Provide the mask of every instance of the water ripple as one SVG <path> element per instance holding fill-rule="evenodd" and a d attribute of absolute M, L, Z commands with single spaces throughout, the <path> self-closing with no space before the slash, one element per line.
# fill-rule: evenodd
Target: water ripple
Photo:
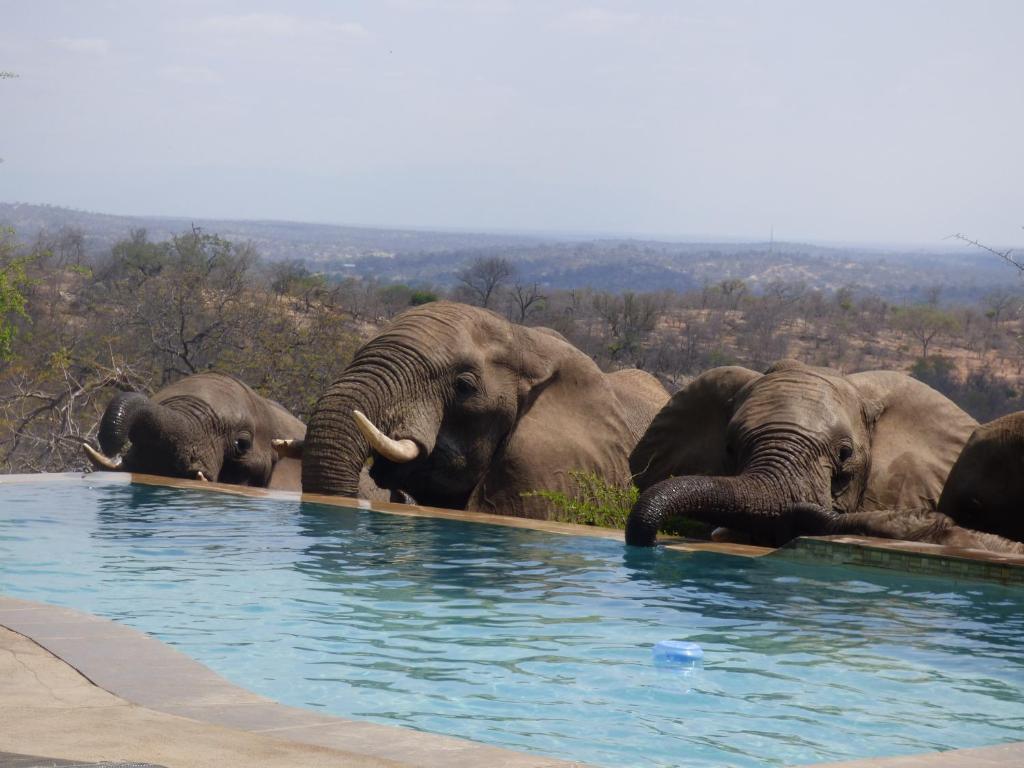
<path fill-rule="evenodd" d="M 0 591 L 103 614 L 153 633 L 244 686 L 288 703 L 610 766 L 719 765 L 783 765 L 986 745 L 1016 739 L 1024 727 L 1024 595 L 1019 591 L 882 572 L 625 548 L 616 542 L 548 536 L 536 532 L 140 486 L 98 488 L 13 486 L 0 489 Z M 705 647 L 706 668 L 695 675 L 651 665 L 651 646 L 665 638 L 689 639 Z"/>

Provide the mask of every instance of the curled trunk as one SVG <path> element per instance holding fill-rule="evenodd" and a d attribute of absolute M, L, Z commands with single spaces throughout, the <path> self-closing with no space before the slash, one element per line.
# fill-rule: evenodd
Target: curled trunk
<path fill-rule="evenodd" d="M 791 495 L 780 489 L 779 484 L 770 478 L 752 474 L 746 474 L 733 477 L 713 476 L 689 476 L 670 478 L 653 485 L 642 494 L 630 513 L 626 527 L 626 543 L 635 546 L 653 546 L 659 529 L 664 522 L 673 516 L 682 516 L 719 526 L 748 531 L 758 540 L 776 541 L 783 537 L 788 538 L 781 517 Z"/>
<path fill-rule="evenodd" d="M 321 397 L 309 422 L 303 449 L 302 472 L 302 487 L 305 492 L 355 497 L 359 496 L 359 477 L 363 466 L 370 455 L 371 447 L 353 417 L 353 412 L 357 410 L 365 414 L 367 419 L 376 424 L 382 424 L 381 398 L 378 387 L 357 376 L 347 376 L 334 385 Z"/>
<path fill-rule="evenodd" d="M 140 413 L 155 407 L 150 399 L 139 393 L 121 392 L 112 400 L 105 411 L 99 428 L 98 439 L 101 450 L 106 457 L 114 458 L 120 454 L 129 440 L 132 425 Z"/>
<path fill-rule="evenodd" d="M 97 469 L 118 470 L 191 477 L 204 470 L 213 480 L 221 465 L 221 455 L 211 456 L 197 449 L 197 445 L 207 443 L 199 437 L 214 434 L 215 426 L 204 409 L 194 412 L 184 398 L 176 398 L 174 407 L 153 400 L 139 393 L 120 393 L 110 402 L 101 420 L 98 436 L 101 451 L 97 452 L 88 445 L 83 445 L 86 454 Z M 130 442 L 132 449 L 126 450 Z"/>

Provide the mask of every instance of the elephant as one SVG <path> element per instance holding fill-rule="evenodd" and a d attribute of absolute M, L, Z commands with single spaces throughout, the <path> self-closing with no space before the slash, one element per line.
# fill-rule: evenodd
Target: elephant
<path fill-rule="evenodd" d="M 1024 541 L 1024 411 L 1003 416 L 980 426 L 975 430 L 952 467 L 938 503 L 938 510 L 962 526 L 999 535 L 1017 541 Z"/>
<path fill-rule="evenodd" d="M 774 364 L 763 374 L 741 367 L 721 367 L 707 371 L 677 393 L 654 419 L 630 456 L 630 466 L 641 494 L 627 519 L 626 543 L 645 547 L 654 544 L 660 524 L 669 516 L 681 515 L 749 535 L 751 542 L 777 547 L 797 535 L 820 533 L 852 513 L 917 509 L 935 511 L 946 477 L 977 422 L 941 394 L 905 373 L 874 371 L 845 375 L 788 359 Z M 896 514 L 849 518 L 849 522 L 873 520 L 872 535 L 901 536 L 911 527 L 900 525 Z"/>
<path fill-rule="evenodd" d="M 140 393 L 118 393 L 108 405 L 101 419 L 98 436 L 99 452 L 87 443 L 82 446 L 96 469 L 135 472 L 276 489 L 299 490 L 301 474 L 299 460 L 282 457 L 273 440 L 301 440 L 305 433 L 305 425 L 276 402 L 263 398 L 241 381 L 223 373 L 203 372 L 186 377 L 160 390 L 150 398 Z"/>
<path fill-rule="evenodd" d="M 548 517 L 548 501 L 529 492 L 542 490 L 573 494 L 571 470 L 596 473 L 612 484 L 629 484 L 628 453 L 669 395 L 652 375 L 633 369 L 605 375 L 591 359 L 554 330 L 516 325 L 488 310 L 443 300 L 407 310 L 357 352 L 350 364 L 315 404 L 303 449 L 302 476 L 303 492 L 355 496 L 360 468 L 371 457 L 370 477 L 380 487 L 402 492 L 424 505 L 542 519 Z"/>

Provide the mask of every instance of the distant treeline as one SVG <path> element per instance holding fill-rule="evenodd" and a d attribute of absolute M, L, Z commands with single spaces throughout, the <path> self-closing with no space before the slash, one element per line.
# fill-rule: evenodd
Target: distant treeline
<path fill-rule="evenodd" d="M 102 408 L 116 390 L 153 391 L 182 376 L 209 368 L 231 372 L 305 419 L 318 396 L 343 369 L 358 346 L 404 308 L 446 297 L 487 307 L 516 322 L 553 327 L 607 369 L 634 365 L 655 373 L 672 389 L 704 369 L 728 363 L 761 368 L 784 356 L 848 371 L 882 368 L 907 370 L 949 395 L 981 421 L 1021 408 L 1024 293 L 1017 286 L 988 291 L 979 302 L 954 303 L 940 287 L 926 291 L 919 302 L 894 304 L 863 288 L 814 289 L 797 280 L 763 280 L 755 288 L 739 277 L 709 282 L 683 290 L 631 291 L 564 288 L 534 280 L 516 259 L 491 254 L 462 259 L 447 284 L 325 275 L 302 261 L 264 261 L 255 247 L 195 228 L 156 243 L 139 229 L 101 254 L 87 252 L 81 231 L 68 229 L 24 243 L 8 230 L 0 240 L 0 469 L 8 472 L 82 469 L 80 441 L 93 438 Z"/>

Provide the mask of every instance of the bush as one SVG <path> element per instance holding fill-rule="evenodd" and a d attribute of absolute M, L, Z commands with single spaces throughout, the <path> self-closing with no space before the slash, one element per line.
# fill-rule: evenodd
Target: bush
<path fill-rule="evenodd" d="M 559 491 L 537 490 L 524 493 L 525 497 L 539 497 L 547 500 L 552 510 L 552 519 L 556 521 L 623 529 L 630 511 L 638 497 L 638 489 L 632 485 L 625 488 L 610 484 L 597 474 L 580 471 L 569 471 L 569 475 L 577 491 L 571 495 Z"/>
<path fill-rule="evenodd" d="M 630 512 L 639 497 L 639 490 L 632 484 L 625 488 L 610 484 L 603 478 L 593 473 L 571 470 L 568 474 L 576 487 L 576 491 L 572 496 L 559 491 L 538 490 L 524 493 L 523 496 L 544 498 L 549 501 L 552 512 L 552 519 L 557 521 L 612 528 L 624 529 Z M 664 533 L 692 538 L 708 539 L 712 526 L 682 517 L 672 517 L 664 521 L 660 530 Z"/>

